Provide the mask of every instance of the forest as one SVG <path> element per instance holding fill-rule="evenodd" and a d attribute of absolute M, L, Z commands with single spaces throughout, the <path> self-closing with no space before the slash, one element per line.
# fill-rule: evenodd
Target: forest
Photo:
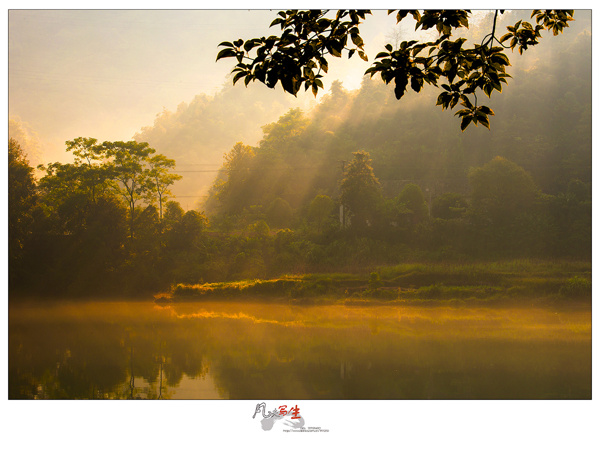
<path fill-rule="evenodd" d="M 549 52 L 524 59 L 512 70 L 510 88 L 493 98 L 494 114 L 491 130 L 473 126 L 461 133 L 452 114 L 436 108 L 433 90 L 408 94 L 398 103 L 390 86 L 365 76 L 359 89 L 349 91 L 337 80 L 312 109 L 291 108 L 262 128 L 262 137 L 256 144 L 240 139 L 228 149 L 204 200 L 186 211 L 173 193 L 178 183 L 191 182 L 177 172 L 177 157 L 166 142 L 170 133 L 191 157 L 194 145 L 211 146 L 210 129 L 195 139 L 181 137 L 187 114 L 190 126 L 196 124 L 184 105 L 174 114 L 163 114 L 132 141 L 101 142 L 86 135 L 65 143 L 75 160 L 71 163 L 50 163 L 35 170 L 16 140 L 9 140 L 9 288 L 12 295 L 71 297 L 148 297 L 180 285 L 331 273 L 369 274 L 380 267 L 411 263 L 479 263 L 516 260 L 575 261 L 591 262 L 592 227 L 591 194 L 591 36 L 584 22 L 573 22 L 570 41 L 555 39 Z M 169 132 L 169 124 L 177 122 L 180 132 Z"/>

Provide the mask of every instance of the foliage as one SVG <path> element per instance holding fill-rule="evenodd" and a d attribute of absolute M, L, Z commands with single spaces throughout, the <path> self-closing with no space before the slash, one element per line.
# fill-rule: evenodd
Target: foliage
<path fill-rule="evenodd" d="M 345 213 L 348 217 L 349 223 L 353 229 L 363 230 L 374 224 L 377 209 L 383 200 L 379 181 L 374 175 L 370 157 L 368 153 L 363 151 L 353 153 L 353 159 L 349 162 L 340 185 L 340 200 L 346 211 Z"/>
<path fill-rule="evenodd" d="M 403 205 L 406 209 L 406 211 L 410 224 L 415 225 L 425 220 L 428 216 L 428 207 L 421 189 L 418 185 L 412 183 L 405 186 L 396 199 L 399 204 Z"/>
<path fill-rule="evenodd" d="M 572 297 L 585 297 L 590 295 L 592 288 L 592 284 L 590 279 L 584 278 L 577 276 L 568 279 L 560 289 L 560 293 L 565 296 Z"/>
<path fill-rule="evenodd" d="M 169 186 L 183 177 L 177 174 L 168 172 L 175 167 L 175 161 L 161 154 L 152 156 L 148 161 L 149 167 L 147 174 L 148 181 L 153 187 L 148 189 L 150 202 L 152 202 L 153 197 L 157 197 L 159 205 L 159 218 L 162 219 L 163 215 L 163 203 L 167 202 L 170 194 Z"/>
<path fill-rule="evenodd" d="M 98 143 L 97 139 L 80 137 L 66 143 L 67 151 L 72 151 L 75 156 L 75 162 L 70 164 L 53 163 L 37 167 L 46 174 L 40 181 L 40 186 L 45 194 L 46 203 L 59 213 L 66 209 L 70 217 L 75 208 L 84 209 L 96 203 L 99 198 L 117 194 L 125 201 L 129 208 L 129 234 L 133 239 L 136 207 L 140 202 L 145 201 L 150 204 L 158 200 L 159 208 L 159 218 L 162 218 L 162 204 L 168 200 L 169 187 L 182 176 L 168 172 L 175 167 L 175 162 L 161 154 L 150 156 L 156 152 L 147 142 L 124 141 Z"/>
<path fill-rule="evenodd" d="M 308 211 L 308 219 L 314 223 L 318 233 L 322 232 L 325 225 L 330 218 L 335 206 L 334 201 L 327 195 L 319 194 L 310 203 Z"/>
<path fill-rule="evenodd" d="M 12 282 L 21 280 L 21 271 L 19 267 L 26 244 L 27 238 L 30 234 L 33 220 L 33 210 L 37 201 L 37 196 L 35 180 L 33 174 L 33 168 L 29 166 L 27 157 L 17 142 L 11 138 L 8 145 L 8 237 L 9 241 L 8 248 L 10 273 Z"/>
<path fill-rule="evenodd" d="M 493 91 L 501 92 L 507 78 L 506 67 L 511 65 L 504 51 L 504 47 L 514 49 L 517 45 L 520 53 L 539 42 L 541 30 L 550 30 L 557 36 L 573 19 L 573 10 L 534 10 L 531 14 L 536 23 L 535 27 L 526 21 L 518 21 L 501 39 L 496 38 L 496 20 L 500 12 L 496 10 L 491 32 L 479 43 L 468 47 L 464 36 L 453 40 L 457 30 L 469 27 L 470 10 L 389 10 L 388 14 L 395 13 L 398 24 L 410 15 L 416 23 L 416 30 L 436 29 L 439 35 L 435 41 L 404 40 L 396 50 L 390 43 L 376 57 L 376 61 L 364 72 L 371 76 L 378 74 L 387 85 L 393 81 L 396 99 L 401 99 L 405 94 L 408 84 L 414 92 L 420 92 L 425 84 L 442 87 L 443 91 L 438 96 L 437 105 L 453 108 L 459 103 L 465 108 L 456 113 L 461 119 L 461 130 L 465 130 L 470 123 L 481 124 L 489 129 L 489 116 L 495 114 L 489 107 L 477 104 L 477 90 L 490 97 Z M 328 56 L 341 57 L 345 49 L 349 59 L 356 53 L 364 60 L 368 61 L 359 27 L 370 10 L 338 10 L 333 17 L 328 17 L 328 10 L 289 10 L 280 12 L 270 27 L 280 25 L 280 35 L 221 43 L 217 59 L 234 58 L 238 61 L 232 71 L 234 84 L 243 77 L 246 86 L 255 79 L 273 89 L 279 82 L 285 91 L 295 96 L 301 88 L 311 89 L 315 97 L 322 86 L 322 76 L 329 70 Z"/>
<path fill-rule="evenodd" d="M 224 157 L 225 161 L 221 170 L 222 176 L 217 178 L 217 182 L 213 188 L 214 196 L 223 210 L 229 213 L 239 212 L 243 207 L 243 202 L 248 196 L 246 181 L 250 176 L 251 162 L 254 157 L 254 152 L 252 148 L 239 142 Z"/>
<path fill-rule="evenodd" d="M 522 168 L 516 164 L 502 157 L 496 157 L 495 159 L 481 167 L 473 169 L 470 173 L 469 178 L 472 188 L 472 209 L 474 214 L 483 218 L 493 227 L 499 227 L 503 225 L 510 227 L 517 216 L 531 206 L 536 196 L 537 189 L 530 175 Z"/>
<path fill-rule="evenodd" d="M 108 166 L 115 181 L 114 187 L 117 193 L 122 196 L 129 208 L 130 218 L 130 237 L 133 238 L 134 234 L 135 208 L 137 203 L 148 196 L 150 189 L 150 185 L 148 177 L 148 172 L 144 166 L 151 154 L 155 152 L 147 143 L 138 143 L 134 141 L 125 142 L 120 141 L 116 142 L 104 142 L 100 148 L 106 155 L 107 160 L 110 160 Z"/>
<path fill-rule="evenodd" d="M 538 228 L 536 224 L 544 221 L 541 210 L 537 208 L 535 201 L 538 196 L 538 189 L 531 177 L 522 167 L 501 157 L 497 157 L 483 166 L 471 170 L 469 177 L 472 189 L 471 198 L 470 217 L 474 227 L 474 232 L 478 236 L 473 238 L 472 244 L 480 250 L 512 252 L 521 253 L 540 243 L 540 236 L 547 227 Z"/>
<path fill-rule="evenodd" d="M 468 205 L 466 198 L 461 194 L 449 192 L 441 195 L 435 198 L 432 203 L 431 209 L 431 213 L 433 217 L 447 220 L 457 218 L 459 218 L 464 215 L 467 209 Z"/>
<path fill-rule="evenodd" d="M 285 228 L 291 226 L 292 219 L 294 214 L 293 210 L 287 201 L 279 197 L 276 197 L 266 210 L 266 218 L 269 225 L 276 228 Z"/>

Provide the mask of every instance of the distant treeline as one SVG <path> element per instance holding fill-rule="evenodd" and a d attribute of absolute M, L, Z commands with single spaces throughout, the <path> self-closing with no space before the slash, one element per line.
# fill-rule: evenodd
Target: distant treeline
<path fill-rule="evenodd" d="M 85 296 L 147 295 L 166 290 L 174 284 L 266 278 L 288 274 L 347 272 L 363 273 L 376 267 L 411 261 L 460 261 L 514 258 L 574 258 L 588 260 L 591 253 L 591 205 L 589 184 L 573 179 L 564 191 L 555 195 L 542 193 L 525 170 L 501 157 L 469 172 L 470 194 L 446 193 L 428 199 L 417 184 L 407 184 L 397 196 L 386 199 L 370 165 L 368 153 L 358 151 L 347 165 L 336 199 L 319 193 L 307 205 L 295 208 L 278 196 L 265 208 L 261 205 L 218 211 L 209 218 L 194 210 L 185 212 L 177 202 L 167 200 L 164 207 L 154 184 L 148 184 L 150 168 L 141 169 L 139 182 L 146 190 L 127 190 L 114 174 L 117 167 L 110 160 L 96 166 L 107 176 L 100 184 L 85 164 L 55 165 L 37 183 L 18 145 L 12 139 L 9 145 L 9 228 L 10 290 L 18 295 Z M 215 186 L 215 198 L 226 200 L 233 190 L 243 188 L 243 182 L 232 184 L 230 177 Z M 249 153 L 250 149 L 238 143 L 232 152 L 232 157 Z M 234 173 L 244 173 L 243 164 Z"/>

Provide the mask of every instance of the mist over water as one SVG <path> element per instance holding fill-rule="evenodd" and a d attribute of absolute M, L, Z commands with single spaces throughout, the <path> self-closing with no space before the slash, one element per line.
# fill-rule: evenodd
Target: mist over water
<path fill-rule="evenodd" d="M 393 306 L 363 307 L 327 306 L 299 307 L 261 303 L 185 303 L 162 306 L 143 302 L 16 304 L 10 310 L 9 379 L 9 398 L 235 399 L 586 399 L 591 397 L 591 319 L 589 309 L 575 305 L 570 308 L 416 308 Z"/>

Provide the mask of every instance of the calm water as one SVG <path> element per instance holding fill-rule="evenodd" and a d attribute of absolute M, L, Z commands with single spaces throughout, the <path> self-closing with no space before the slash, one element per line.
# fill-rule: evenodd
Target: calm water
<path fill-rule="evenodd" d="M 557 309 L 524 308 L 486 309 L 321 306 L 306 307 L 266 304 L 181 303 L 168 306 L 136 302 L 10 304 L 9 313 L 9 398 L 48 399 L 132 399 L 534 399 L 591 398 L 591 311 L 588 305 Z"/>

